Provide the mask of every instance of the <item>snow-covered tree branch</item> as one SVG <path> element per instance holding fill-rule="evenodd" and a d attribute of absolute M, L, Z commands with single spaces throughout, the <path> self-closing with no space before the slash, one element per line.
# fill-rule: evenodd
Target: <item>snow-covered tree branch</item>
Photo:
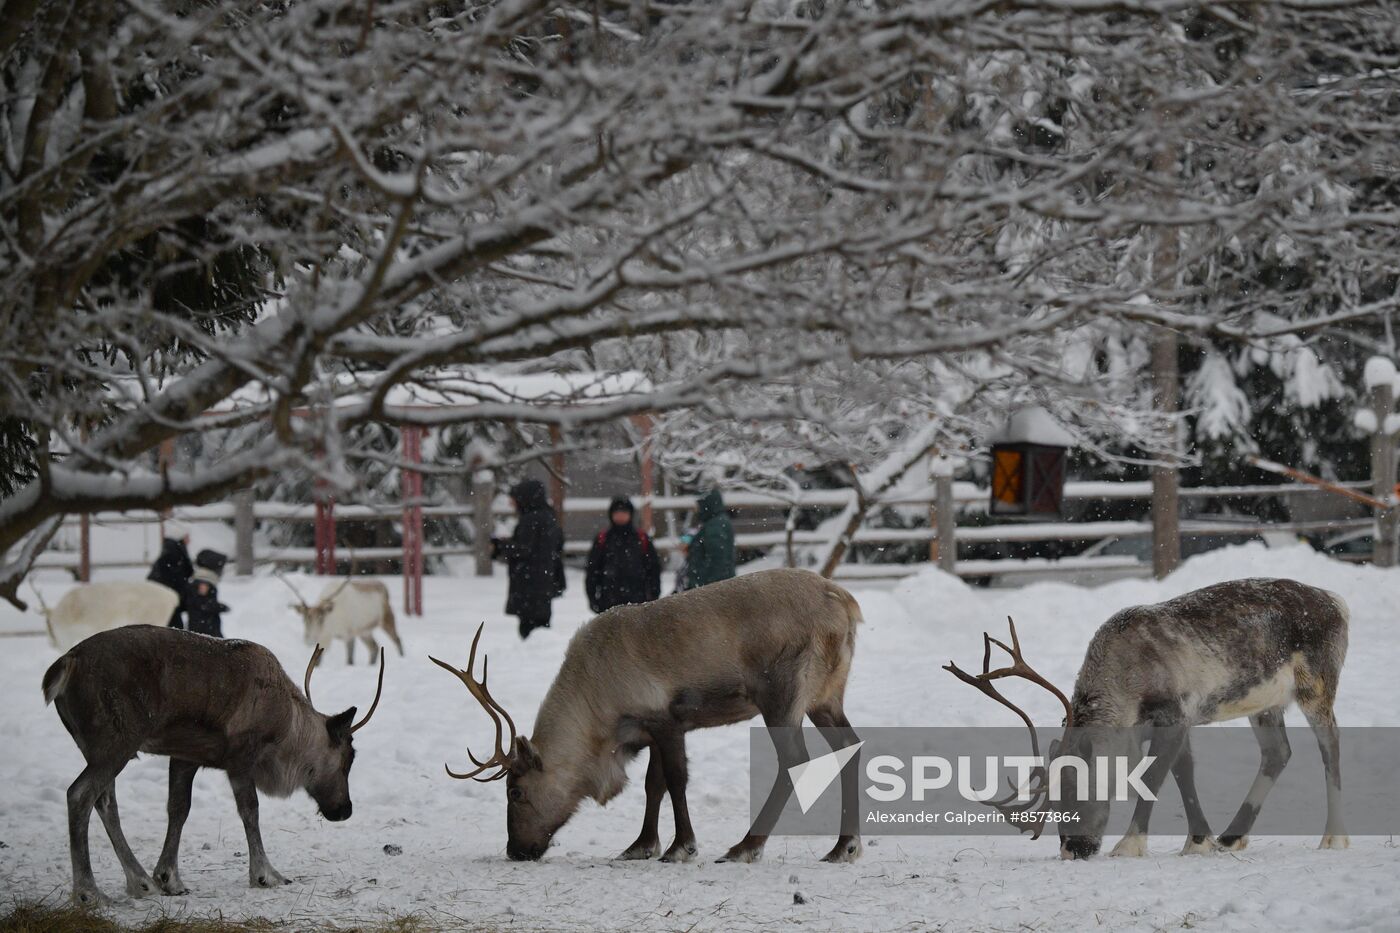
<path fill-rule="evenodd" d="M 905 434 L 880 428 L 935 416 L 944 447 L 973 443 L 987 415 L 1030 393 L 1087 432 L 1126 431 L 1149 452 L 1158 435 L 1138 368 L 1146 325 L 1239 342 L 1383 328 L 1394 308 L 1397 244 L 1394 7 L 1363 3 L 1059 0 L 982 4 L 597 3 L 587 6 L 509 2 L 100 3 L 21 3 L 1 28 L 0 175 L 0 451 L 5 463 L 0 551 L 32 542 L 65 510 L 207 500 L 267 470 L 295 465 L 353 483 L 356 429 L 370 423 L 552 422 L 569 431 L 638 411 L 674 412 L 671 430 L 742 447 L 748 435 L 869 463 L 885 458 Z M 241 420 L 253 441 L 199 475 L 158 474 L 149 452 L 172 436 L 230 431 Z M 511 396 L 502 377 L 539 373 L 637 372 L 646 378 L 615 397 Z M 466 372 L 477 388 L 453 387 L 451 406 L 429 407 L 443 380 Z M 1170 269 L 1152 261 L 1164 232 L 1178 240 Z"/>

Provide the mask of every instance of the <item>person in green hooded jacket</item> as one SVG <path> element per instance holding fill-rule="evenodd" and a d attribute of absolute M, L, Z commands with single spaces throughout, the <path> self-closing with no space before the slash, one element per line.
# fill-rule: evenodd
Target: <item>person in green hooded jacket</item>
<path fill-rule="evenodd" d="M 687 556 L 686 590 L 734 577 L 736 564 L 734 531 L 719 490 L 715 488 L 698 499 L 695 520 L 698 528 L 689 544 Z"/>

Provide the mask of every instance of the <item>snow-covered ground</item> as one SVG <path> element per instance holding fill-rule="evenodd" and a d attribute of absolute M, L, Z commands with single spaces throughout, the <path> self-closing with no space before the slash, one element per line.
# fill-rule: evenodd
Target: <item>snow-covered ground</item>
<path fill-rule="evenodd" d="M 1394 930 L 1400 927 L 1400 852 L 1388 838 L 1354 836 L 1348 851 L 1317 851 L 1317 839 L 1255 838 L 1244 853 L 1181 858 L 1179 839 L 1154 838 L 1148 858 L 1060 862 L 1051 839 L 868 837 L 864 859 L 852 867 L 819 864 L 829 839 L 775 838 L 754 866 L 612 861 L 635 836 L 642 815 L 641 760 L 633 764 L 631 786 L 606 809 L 587 803 L 540 864 L 506 861 L 503 785 L 451 781 L 441 764 L 466 764 L 465 748 L 489 746 L 489 722 L 455 679 L 427 662 L 429 652 L 464 662 L 470 634 L 484 620 L 495 695 L 527 725 L 560 660 L 569 635 L 588 618 L 577 577 L 556 607 L 554 628 L 521 643 L 503 607 L 504 578 L 432 577 L 426 581 L 426 617 L 400 620 L 408 657 L 390 657 L 384 700 L 375 721 L 355 738 L 359 754 L 351 779 L 356 815 L 345 824 L 325 823 L 305 795 L 262 804 L 264 834 L 272 862 L 296 883 L 277 891 L 248 890 L 244 838 L 223 775 L 201 773 L 184 839 L 182 873 L 193 894 L 118 907 L 116 917 L 133 922 L 156 912 L 353 921 L 409 912 L 475 920 L 498 929 L 727 929 L 1156 930 Z M 976 664 L 982 628 L 1002 629 L 1008 613 L 1016 618 L 1029 660 L 1058 683 L 1069 686 L 1091 631 L 1120 606 L 1159 600 L 1212 582 L 1250 575 L 1289 576 L 1341 592 L 1352 606 L 1351 646 L 1337 709 L 1343 725 L 1400 725 L 1395 671 L 1400 668 L 1400 572 L 1333 563 L 1302 547 L 1274 551 L 1252 544 L 1196 558 L 1166 582 L 1122 581 L 1093 591 L 1047 583 L 1016 590 L 976 590 L 931 569 L 893 589 L 855 588 L 865 613 L 847 704 L 854 725 L 1010 724 L 1007 713 L 938 669 L 947 659 Z M 82 767 L 79 754 L 40 694 L 40 676 L 56 654 L 42 637 L 0 637 L 0 874 L 9 899 L 61 899 L 70 889 L 63 791 Z M 691 805 L 703 855 L 716 856 L 744 833 L 747 816 L 747 730 L 736 726 L 691 734 Z M 298 679 L 308 656 L 282 583 L 262 578 L 226 582 L 221 595 L 234 607 L 225 632 L 269 645 Z M 129 765 L 117 784 L 127 834 L 139 856 L 152 865 L 165 828 L 165 761 L 143 758 Z M 342 650 L 332 650 L 316 678 L 315 694 L 325 709 L 368 703 L 374 682 L 361 650 L 358 666 L 346 668 Z M 99 882 L 110 895 L 122 892 L 122 876 L 99 825 L 93 825 L 92 848 Z M 40 628 L 41 619 L 0 610 L 0 633 Z M 1059 720 L 1054 701 L 1029 689 L 1021 693 L 1046 722 Z M 68 584 L 50 576 L 40 582 L 51 605 Z"/>

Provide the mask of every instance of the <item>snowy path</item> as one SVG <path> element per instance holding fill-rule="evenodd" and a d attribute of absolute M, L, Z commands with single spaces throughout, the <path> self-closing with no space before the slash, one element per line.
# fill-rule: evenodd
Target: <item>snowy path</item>
<path fill-rule="evenodd" d="M 184 839 L 183 874 L 194 894 L 119 908 L 119 919 L 139 920 L 152 911 L 352 921 L 410 912 L 476 920 L 501 929 L 731 930 L 775 928 L 890 930 L 1394 930 L 1400 927 L 1400 850 L 1387 838 L 1357 837 L 1346 852 L 1317 852 L 1315 839 L 1257 839 L 1241 854 L 1180 858 L 1180 840 L 1155 838 L 1150 858 L 1061 863 L 1050 839 L 868 837 L 865 858 L 854 867 L 817 864 L 830 839 L 775 838 L 757 865 L 617 863 L 609 859 L 634 838 L 641 816 L 640 760 L 627 790 L 607 808 L 586 804 L 541 864 L 506 861 L 503 787 L 448 780 L 441 763 L 464 764 L 466 742 L 489 743 L 488 723 L 455 680 L 426 661 L 428 651 L 464 662 L 470 632 L 484 619 L 494 692 L 523 725 L 529 723 L 573 629 L 587 618 L 577 578 L 556 609 L 555 628 L 521 644 L 501 610 L 504 580 L 430 578 L 426 586 L 427 618 L 400 620 L 408 658 L 390 657 L 384 701 L 374 723 L 355 738 L 359 754 L 351 782 L 357 812 L 347 824 L 326 824 L 305 795 L 262 804 L 264 833 L 273 863 L 296 883 L 280 891 L 248 891 L 243 837 L 226 783 L 218 773 L 201 773 Z M 893 590 L 857 589 L 865 614 L 847 708 L 855 725 L 1008 724 L 1001 710 L 938 669 L 949 658 L 975 663 L 982 628 L 998 628 L 1013 614 L 1033 664 L 1067 688 L 1091 631 L 1118 607 L 1157 600 L 1219 580 L 1249 575 L 1289 576 L 1342 592 L 1352 606 L 1352 638 L 1337 711 L 1343 725 L 1398 724 L 1395 671 L 1400 667 L 1400 573 L 1332 563 L 1303 548 L 1275 551 L 1249 545 L 1193 561 L 1168 582 L 1124 581 L 1095 591 L 1045 583 L 1021 590 L 978 590 L 930 572 Z M 10 899 L 65 898 L 69 885 L 64 792 L 82 761 L 52 710 L 43 708 L 38 681 L 56 654 L 41 637 L 0 638 L 0 877 Z M 744 833 L 747 809 L 747 729 L 736 726 L 691 735 L 691 808 L 704 855 L 716 856 Z M 281 583 L 263 579 L 225 584 L 228 633 L 267 643 L 298 679 L 307 655 Z M 165 761 L 143 758 L 129 766 L 117 784 L 127 835 L 142 858 L 153 863 L 164 834 Z M 368 667 L 347 668 L 337 648 L 317 675 L 316 694 L 325 705 L 367 704 L 374 688 Z M 120 871 L 99 827 L 93 826 L 93 854 L 99 882 L 110 894 L 122 891 Z M 36 628 L 37 616 L 0 611 L 0 632 Z M 1030 690 L 1022 694 L 1046 722 L 1059 718 L 1050 701 Z M 51 604 L 66 585 L 51 577 L 44 589 Z M 669 808 L 663 808 L 663 844 L 669 829 Z"/>

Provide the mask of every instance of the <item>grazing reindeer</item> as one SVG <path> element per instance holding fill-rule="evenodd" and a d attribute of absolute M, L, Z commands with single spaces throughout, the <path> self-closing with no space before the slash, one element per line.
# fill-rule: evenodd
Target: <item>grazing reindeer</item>
<path fill-rule="evenodd" d="M 37 587 L 30 585 L 38 599 L 52 647 L 65 651 L 96 632 L 105 631 L 125 625 L 142 624 L 165 626 L 180 601 L 180 595 L 166 586 L 146 581 L 109 581 L 77 585 L 68 590 L 52 609 L 47 605 Z"/>
<path fill-rule="evenodd" d="M 258 792 L 284 798 L 300 787 L 309 793 L 326 819 L 339 822 L 351 816 L 348 776 L 354 757 L 351 736 L 372 717 L 382 692 L 383 663 L 374 702 L 364 718 L 354 723 L 355 707 L 332 717 L 315 711 L 310 698 L 310 676 L 321 649 L 317 647 L 305 674 L 304 692 L 299 692 L 270 651 L 249 641 L 217 639 L 162 627 L 130 626 L 93 635 L 58 659 L 43 676 L 45 704 L 51 701 L 88 764 L 67 791 L 74 900 L 85 905 L 111 903 L 96 887 L 89 856 L 88 827 L 95 805 L 126 876 L 126 890 L 132 896 L 188 893 L 178 876 L 178 849 L 183 825 L 189 812 L 194 775 L 202 767 L 226 770 L 248 841 L 250 886 L 267 887 L 288 883 L 270 864 L 263 849 L 258 822 Z M 115 795 L 115 778 L 138 752 L 170 756 L 169 827 L 152 880 L 135 857 L 122 834 Z"/>
<path fill-rule="evenodd" d="M 304 638 L 306 645 L 328 644 L 335 639 L 345 640 L 347 647 L 347 663 L 352 665 L 356 638 L 364 642 L 369 652 L 369 662 L 373 663 L 380 650 L 371 633 L 380 627 L 396 646 L 401 657 L 405 653 L 399 637 L 387 587 L 382 581 L 346 579 L 338 584 L 330 582 L 322 591 L 316 605 L 307 604 L 297 589 L 284 577 L 277 575 L 293 592 L 298 601 L 290 607 L 299 613 L 305 625 Z"/>
<path fill-rule="evenodd" d="M 835 749 L 857 741 L 842 708 L 861 610 L 850 593 L 811 571 L 770 570 L 723 581 L 645 604 L 614 607 L 583 626 L 570 642 L 561 668 L 542 704 L 531 737 L 517 736 L 513 721 L 487 690 L 485 659 L 479 681 L 472 675 L 481 628 L 477 632 L 465 672 L 435 659 L 431 660 L 458 676 L 495 723 L 496 752 L 470 772 L 449 775 L 485 781 L 506 778 L 509 858 L 537 860 L 586 796 L 604 804 L 625 786 L 625 765 L 641 748 L 651 748 L 646 780 L 646 812 L 640 837 L 619 857 L 626 859 L 652 858 L 659 850 L 657 823 L 662 796 L 670 792 L 677 834 L 662 861 L 690 861 L 698 852 L 687 809 L 685 733 L 694 729 L 740 722 L 760 714 L 768 727 L 798 727 L 806 714 Z M 799 728 L 774 732 L 783 768 L 750 832 L 719 861 L 752 862 L 760 857 L 767 838 L 793 787 L 787 769 L 806 758 Z M 842 833 L 826 861 L 853 862 L 861 853 L 856 802 L 858 761 L 853 757 L 844 772 Z M 511 736 L 503 741 L 502 717 Z"/>
<path fill-rule="evenodd" d="M 985 635 L 984 673 L 973 677 L 950 663 L 944 668 L 1016 712 L 1031 729 L 1033 745 L 1039 753 L 1030 717 L 995 690 L 992 681 L 1017 675 L 1051 690 L 1064 706 L 1068 752 L 1088 760 L 1106 731 L 1150 727 L 1149 755 L 1156 758 L 1141 780 L 1154 797 L 1170 770 L 1181 792 L 1190 834 L 1181 854 L 1243 849 L 1261 805 L 1291 754 L 1283 719 L 1284 707 L 1296 701 L 1317 737 L 1326 773 L 1327 818 L 1320 848 L 1346 848 L 1349 842 L 1342 824 L 1339 737 L 1333 706 L 1347 646 L 1348 608 L 1338 595 L 1290 580 L 1253 578 L 1212 585 L 1159 604 L 1129 608 L 1112 616 L 1092 638 L 1070 700 L 1024 662 L 1013 624 L 1011 646 Z M 1242 805 L 1218 841 L 1213 838 L 1195 790 L 1189 732 L 1191 725 L 1248 717 L 1261 750 L 1261 767 Z M 1061 858 L 1085 858 L 1098 853 L 1108 814 L 1108 802 L 1079 804 L 1083 825 L 1073 836 L 1061 829 Z M 1127 831 L 1111 855 L 1145 856 L 1146 836 L 1153 800 L 1137 802 Z M 1016 794 L 989 803 L 1006 813 L 1033 810 L 1049 796 L 1044 767 L 1033 773 L 1028 801 L 1013 805 Z M 989 662 L 993 643 L 1012 655 L 1013 665 L 993 671 Z M 1050 759 L 1061 753 L 1052 745 Z"/>

